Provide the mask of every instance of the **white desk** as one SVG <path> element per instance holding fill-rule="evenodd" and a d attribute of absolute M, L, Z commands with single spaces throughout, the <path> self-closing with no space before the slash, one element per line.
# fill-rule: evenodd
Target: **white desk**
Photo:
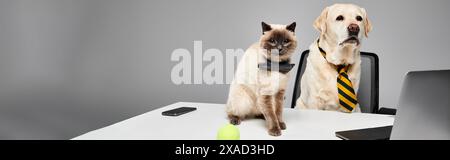
<path fill-rule="evenodd" d="M 215 139 L 218 129 L 222 126 L 228 123 L 225 111 L 224 104 L 193 103 L 179 102 L 143 114 L 100 129 L 95 130 L 74 138 L 76 140 L 120 139 L 137 139 L 170 140 Z M 336 139 L 340 139 L 334 136 L 336 131 L 393 125 L 394 117 L 389 115 L 385 115 L 358 113 L 354 113 L 350 114 L 330 111 L 306 110 L 302 110 L 286 108 L 283 114 L 288 129 L 282 131 L 282 135 L 278 137 L 269 136 L 263 119 L 255 119 L 245 120 L 238 126 L 240 130 L 241 139 Z M 190 106 L 197 107 L 197 110 L 177 117 L 162 116 L 160 112 L 183 106 Z"/>

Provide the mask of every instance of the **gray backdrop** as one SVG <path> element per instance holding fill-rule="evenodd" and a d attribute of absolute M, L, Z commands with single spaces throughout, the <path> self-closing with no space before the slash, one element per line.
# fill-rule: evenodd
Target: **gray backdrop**
<path fill-rule="evenodd" d="M 197 0 L 186 1 L 158 0 L 0 0 L 0 139 L 68 139 L 84 133 L 175 102 L 184 101 L 225 103 L 228 91 L 228 85 L 174 85 L 170 79 L 171 68 L 177 63 L 169 61 L 173 49 L 185 48 L 193 52 L 193 40 L 203 40 L 203 50 L 210 48 L 219 48 L 223 53 L 226 49 L 245 48 L 257 41 L 261 33 L 260 21 L 285 24 L 296 20 L 299 45 L 297 53 L 307 48 L 318 34 L 312 27 L 312 23 L 324 7 L 336 2 L 333 1 L 302 0 L 270 1 L 256 0 L 252 1 L 230 0 L 223 1 Z M 366 8 L 373 23 L 373 31 L 363 45 L 363 50 L 377 53 L 380 58 L 380 106 L 396 108 L 403 77 L 408 70 L 450 69 L 450 46 L 448 42 L 449 30 L 450 1 L 444 0 L 425 1 L 413 0 L 382 0 L 348 1 Z M 290 105 L 290 96 L 286 101 Z"/>

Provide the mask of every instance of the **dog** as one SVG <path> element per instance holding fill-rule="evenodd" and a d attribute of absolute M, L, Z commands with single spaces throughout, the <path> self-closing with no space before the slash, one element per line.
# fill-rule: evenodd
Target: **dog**
<path fill-rule="evenodd" d="M 282 118 L 283 100 L 286 87 L 289 77 L 289 72 L 293 66 L 290 62 L 291 57 L 297 46 L 297 42 L 295 34 L 295 30 L 296 22 L 288 25 L 268 24 L 262 22 L 262 28 L 263 34 L 258 42 L 252 45 L 246 50 L 239 63 L 233 80 L 230 87 L 226 110 L 230 123 L 236 125 L 240 124 L 242 119 L 253 117 L 261 117 L 265 119 L 268 129 L 268 133 L 273 136 L 277 136 L 281 135 L 281 131 L 287 128 Z"/>
<path fill-rule="evenodd" d="M 361 42 L 364 37 L 368 37 L 368 33 L 372 30 L 372 26 L 369 20 L 365 9 L 353 4 L 335 4 L 325 8 L 313 24 L 314 28 L 320 32 L 319 38 L 310 45 L 305 71 L 301 79 L 301 94 L 296 102 L 296 106 L 301 109 L 308 109 L 327 110 L 345 112 L 362 112 L 356 99 L 360 81 L 361 67 L 360 50 Z M 347 80 L 339 79 L 346 76 Z M 341 83 L 345 81 L 347 85 Z"/>

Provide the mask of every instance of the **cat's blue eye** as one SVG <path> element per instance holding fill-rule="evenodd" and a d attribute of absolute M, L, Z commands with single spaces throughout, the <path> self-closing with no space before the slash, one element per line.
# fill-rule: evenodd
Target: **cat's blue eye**
<path fill-rule="evenodd" d="M 270 39 L 269 42 L 274 43 L 276 41 L 274 39 Z"/>

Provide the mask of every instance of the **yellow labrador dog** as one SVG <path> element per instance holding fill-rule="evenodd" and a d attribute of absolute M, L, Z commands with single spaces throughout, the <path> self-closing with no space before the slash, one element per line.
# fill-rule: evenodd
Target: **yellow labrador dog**
<path fill-rule="evenodd" d="M 360 65 L 361 61 L 360 56 L 360 51 L 361 41 L 364 36 L 367 37 L 372 28 L 365 9 L 352 4 L 335 4 L 324 9 L 321 14 L 315 21 L 313 25 L 320 33 L 320 37 L 309 47 L 310 53 L 307 59 L 307 63 L 305 71 L 301 80 L 301 94 L 296 103 L 297 107 L 301 109 L 311 109 L 328 110 L 346 112 L 360 112 L 356 96 L 358 90 L 361 70 Z"/>

